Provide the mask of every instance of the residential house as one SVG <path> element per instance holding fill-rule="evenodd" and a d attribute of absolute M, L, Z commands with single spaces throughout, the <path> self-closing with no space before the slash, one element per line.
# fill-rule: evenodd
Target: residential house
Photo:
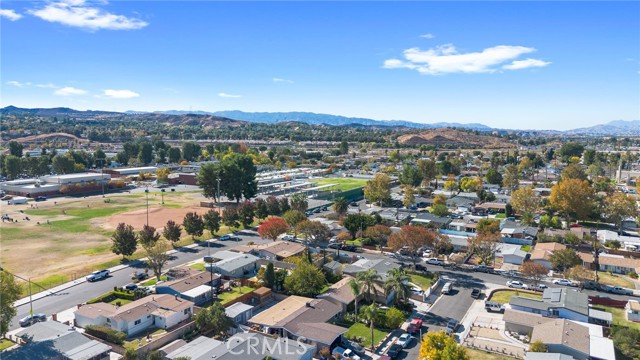
<path fill-rule="evenodd" d="M 550 259 L 551 254 L 556 251 L 566 249 L 565 245 L 558 243 L 553 242 L 549 243 L 537 243 L 534 248 L 531 254 L 530 259 L 532 261 L 544 265 L 547 269 L 551 269 L 552 265 Z"/>
<path fill-rule="evenodd" d="M 258 262 L 259 258 L 251 254 L 243 254 L 237 253 L 237 256 L 219 261 L 211 264 L 211 271 L 220 274 L 226 278 L 247 278 L 255 276 L 259 267 Z"/>
<path fill-rule="evenodd" d="M 440 229 L 446 229 L 452 221 L 450 218 L 437 216 L 433 214 L 429 213 L 418 213 L 410 222 L 410 224 L 415 225 L 425 225 Z"/>
<path fill-rule="evenodd" d="M 555 320 L 535 326 L 531 334 L 531 342 L 540 341 L 546 345 L 550 353 L 559 353 L 571 356 L 578 360 L 607 360 L 616 358 L 612 339 L 605 338 L 601 326 L 590 324 L 583 324 L 564 319 L 555 319 Z"/>
<path fill-rule="evenodd" d="M 572 356 L 558 353 L 552 353 L 532 352 L 527 352 L 524 360 L 576 360 Z"/>
<path fill-rule="evenodd" d="M 318 298 L 322 298 L 330 301 L 342 307 L 341 313 L 346 313 L 348 306 L 355 301 L 355 296 L 352 291 L 349 284 L 354 278 L 350 276 L 347 276 L 342 279 L 329 287 L 326 291 L 318 296 Z"/>
<path fill-rule="evenodd" d="M 395 296 L 395 293 L 385 294 L 383 287 L 383 285 L 387 278 L 387 272 L 392 269 L 400 267 L 400 264 L 388 259 L 361 259 L 343 268 L 343 273 L 352 277 L 356 277 L 358 273 L 368 271 L 373 268 L 382 279 L 376 287 L 376 296 L 375 301 L 382 304 L 387 305 L 391 304 Z"/>
<path fill-rule="evenodd" d="M 636 300 L 629 300 L 625 306 L 625 313 L 627 320 L 636 322 L 640 322 L 640 303 Z"/>
<path fill-rule="evenodd" d="M 626 258 L 622 255 L 604 254 L 600 254 L 598 259 L 599 271 L 607 272 L 610 271 L 619 274 L 625 274 L 632 272 L 640 273 L 640 259 L 636 259 Z M 583 261 L 583 266 L 593 270 L 595 267 L 593 254 L 584 252 L 579 252 L 578 254 Z"/>
<path fill-rule="evenodd" d="M 336 261 L 331 261 L 329 262 L 328 262 L 322 266 L 323 270 L 327 271 L 333 274 L 333 275 L 340 276 L 342 275 L 342 264 Z"/>
<path fill-rule="evenodd" d="M 152 327 L 164 329 L 170 328 L 192 317 L 194 302 L 183 299 L 176 295 L 158 294 L 160 295 L 151 295 L 119 307 L 109 304 L 103 303 L 87 304 L 82 306 L 74 312 L 76 326 L 83 327 L 91 325 L 107 326 L 115 330 L 123 332 L 130 336 Z"/>
<path fill-rule="evenodd" d="M 528 239 L 532 240 L 536 238 L 538 233 L 538 227 L 524 226 L 514 221 L 510 220 L 502 220 L 500 227 L 502 236 L 507 238 Z"/>
<path fill-rule="evenodd" d="M 467 222 L 466 221 L 461 219 L 462 220 L 453 220 L 449 223 L 448 228 L 449 230 L 462 232 L 466 231 L 466 226 Z"/>
<path fill-rule="evenodd" d="M 245 324 L 249 318 L 253 317 L 253 306 L 239 302 L 226 308 L 225 311 L 226 316 L 233 320 L 235 324 Z"/>
<path fill-rule="evenodd" d="M 529 312 L 516 310 L 509 308 L 504 311 L 503 320 L 505 323 L 505 331 L 514 332 L 519 334 L 528 335 L 532 332 L 535 326 L 554 320 L 553 318 L 543 316 Z"/>
<path fill-rule="evenodd" d="M 500 255 L 503 259 L 504 263 L 520 265 L 525 261 L 528 256 L 528 253 L 522 250 L 521 250 L 520 246 L 511 244 L 502 244 Z"/>
<path fill-rule="evenodd" d="M 249 333 L 239 333 L 232 336 L 227 341 L 223 343 L 219 341 L 201 336 L 167 354 L 166 358 L 171 360 L 179 358 L 188 358 L 191 360 L 208 360 L 212 359 L 221 360 L 234 360 L 240 358 L 244 360 L 264 360 L 267 353 L 269 358 L 280 360 L 311 360 L 313 355 L 318 351 L 316 346 L 299 342 L 286 338 L 273 338 L 259 333 L 251 332 Z"/>
<path fill-rule="evenodd" d="M 472 209 L 478 201 L 478 200 L 476 195 L 476 199 L 460 195 L 457 195 L 446 200 L 446 204 L 447 208 L 452 209 L 456 209 L 468 211 Z"/>
<path fill-rule="evenodd" d="M 19 331 L 14 336 L 22 345 L 15 349 L 2 352 L 0 356 L 3 360 L 46 360 L 50 359 L 67 360 L 109 360 L 112 347 L 103 343 L 89 338 L 76 331 L 70 326 L 54 321 L 47 321 L 34 324 L 27 328 Z"/>
<path fill-rule="evenodd" d="M 321 298 L 315 299 L 297 296 L 290 296 L 280 302 L 249 319 L 249 323 L 259 326 L 262 332 L 301 341 L 308 344 L 315 345 L 317 349 L 326 347 L 331 349 L 348 329 L 327 323 L 342 312 L 342 307 L 326 299 Z"/>
<path fill-rule="evenodd" d="M 197 305 L 205 303 L 211 299 L 213 294 L 220 284 L 221 275 L 210 272 L 194 271 L 190 271 L 186 277 L 159 283 L 156 286 L 156 293 L 161 294 L 165 294 L 176 295 Z"/>
<path fill-rule="evenodd" d="M 247 253 L 263 258 L 271 260 L 282 260 L 294 256 L 302 254 L 307 248 L 303 245 L 298 243 L 285 241 L 275 241 L 270 243 L 254 245 L 243 245 L 237 246 L 231 249 L 233 252 Z"/>

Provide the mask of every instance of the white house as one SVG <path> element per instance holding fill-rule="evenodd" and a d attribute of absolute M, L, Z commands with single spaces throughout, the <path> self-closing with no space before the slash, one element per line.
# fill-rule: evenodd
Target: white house
<path fill-rule="evenodd" d="M 138 333 L 152 326 L 164 329 L 170 328 L 191 317 L 193 313 L 193 302 L 185 300 L 177 296 L 169 295 L 152 295 L 119 307 L 104 303 L 89 304 L 81 306 L 74 314 L 76 326 L 83 327 L 90 325 L 107 326 L 130 335 Z"/>
<path fill-rule="evenodd" d="M 520 249 L 520 246 L 511 246 L 503 247 L 501 252 L 503 259 L 504 263 L 508 263 L 512 264 L 521 265 L 526 258 L 528 254 L 524 251 Z"/>
<path fill-rule="evenodd" d="M 625 306 L 625 312 L 627 320 L 636 322 L 640 322 L 640 303 L 636 300 L 629 300 L 627 304 Z"/>

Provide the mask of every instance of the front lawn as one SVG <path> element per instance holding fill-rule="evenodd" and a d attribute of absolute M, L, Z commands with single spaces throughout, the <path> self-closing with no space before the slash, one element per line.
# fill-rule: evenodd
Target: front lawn
<path fill-rule="evenodd" d="M 531 249 L 531 245 L 523 245 L 522 247 L 521 245 L 521 250 L 527 252 L 529 252 Z"/>
<path fill-rule="evenodd" d="M 197 263 L 190 265 L 190 268 L 201 271 L 205 271 L 206 270 L 205 265 L 204 263 Z"/>
<path fill-rule="evenodd" d="M 2 351 L 14 345 L 14 343 L 8 340 L 4 339 L 0 339 L 0 351 Z"/>
<path fill-rule="evenodd" d="M 469 356 L 469 359 L 478 360 L 512 360 L 515 358 L 504 355 L 497 354 L 469 348 L 465 348 L 468 356 Z"/>
<path fill-rule="evenodd" d="M 410 274 L 411 279 L 409 280 L 413 283 L 419 286 L 422 290 L 426 290 L 432 286 L 434 281 L 433 275 L 431 274 L 430 273 L 431 276 L 426 275 Z"/>
<path fill-rule="evenodd" d="M 494 292 L 492 296 L 489 300 L 500 304 L 504 304 L 509 303 L 511 297 L 516 296 L 541 300 L 542 298 L 542 294 L 534 294 L 526 292 L 515 290 L 507 290 L 501 291 Z"/>
<path fill-rule="evenodd" d="M 619 286 L 625 288 L 631 289 L 635 289 L 635 286 L 633 282 L 620 275 L 605 273 L 607 272 L 599 272 L 598 274 L 599 282 L 602 284 L 614 286 Z"/>
<path fill-rule="evenodd" d="M 156 285 L 158 281 L 156 277 L 155 276 L 139 285 L 144 286 L 149 286 Z M 168 279 L 166 275 L 161 275 L 160 279 L 161 281 L 165 281 Z"/>
<path fill-rule="evenodd" d="M 354 240 L 350 240 L 346 241 L 346 244 L 349 245 L 354 245 L 358 247 L 362 247 L 362 239 L 356 239 Z"/>
<path fill-rule="evenodd" d="M 360 337 L 365 340 L 360 344 L 366 348 L 370 348 L 371 344 L 371 330 L 369 326 L 362 323 L 354 323 L 348 330 L 345 334 L 347 338 L 351 339 L 354 337 Z M 378 344 L 383 339 L 390 333 L 374 328 L 374 344 Z"/>
<path fill-rule="evenodd" d="M 224 305 L 229 302 L 237 298 L 254 290 L 254 288 L 245 286 L 241 286 L 243 287 L 234 287 L 233 286 L 232 291 L 225 291 L 217 295 L 218 299 L 220 300 L 222 305 Z"/>
<path fill-rule="evenodd" d="M 606 306 L 597 305 L 598 308 L 602 308 L 606 311 L 611 313 L 613 317 L 613 324 L 625 327 L 634 328 L 640 331 L 640 323 L 629 321 L 626 318 L 625 313 L 625 309 L 617 308 Z"/>

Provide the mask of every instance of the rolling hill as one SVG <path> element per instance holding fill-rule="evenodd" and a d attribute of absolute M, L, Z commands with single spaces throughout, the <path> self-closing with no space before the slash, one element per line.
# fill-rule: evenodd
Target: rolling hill
<path fill-rule="evenodd" d="M 515 147 L 515 145 L 500 138 L 487 135 L 482 135 L 471 132 L 461 130 L 445 128 L 429 130 L 420 133 L 403 135 L 397 138 L 399 143 L 409 145 L 430 145 L 439 146 L 458 147 L 465 146 L 487 148 L 504 148 Z"/>

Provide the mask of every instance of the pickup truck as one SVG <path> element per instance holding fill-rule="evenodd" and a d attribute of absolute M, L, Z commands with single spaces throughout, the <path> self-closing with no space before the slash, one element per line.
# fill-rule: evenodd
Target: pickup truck
<path fill-rule="evenodd" d="M 105 269 L 104 270 L 100 270 L 92 272 L 92 273 L 85 277 L 88 282 L 91 282 L 99 280 L 106 278 L 109 274 L 109 270 Z"/>
<path fill-rule="evenodd" d="M 629 289 L 623 288 L 619 286 L 608 286 L 605 288 L 606 292 L 623 295 L 633 295 L 633 291 Z"/>

